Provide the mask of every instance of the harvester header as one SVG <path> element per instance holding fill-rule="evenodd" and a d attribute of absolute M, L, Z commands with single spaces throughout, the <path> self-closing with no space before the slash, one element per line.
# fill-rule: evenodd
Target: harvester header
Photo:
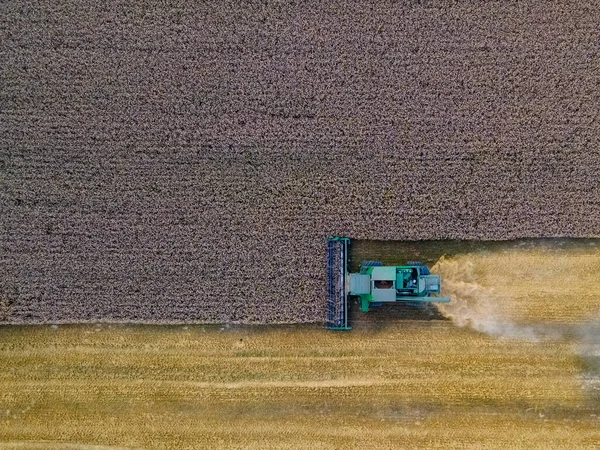
<path fill-rule="evenodd" d="M 441 277 L 430 273 L 429 268 L 421 262 L 409 261 L 405 265 L 385 266 L 379 261 L 362 261 L 359 273 L 348 273 L 348 254 L 350 239 L 342 237 L 329 237 L 328 242 L 328 294 L 329 310 L 328 325 L 329 329 L 345 330 L 350 329 L 348 321 L 348 296 L 355 296 L 360 298 L 361 311 L 368 312 L 370 307 L 378 307 L 384 303 L 395 302 L 424 303 L 433 302 L 444 303 L 449 302 L 451 298 L 435 296 L 441 292 Z"/>

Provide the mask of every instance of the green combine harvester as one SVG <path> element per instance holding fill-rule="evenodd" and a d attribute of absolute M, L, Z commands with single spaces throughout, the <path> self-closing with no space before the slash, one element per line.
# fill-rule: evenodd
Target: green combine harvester
<path fill-rule="evenodd" d="M 359 296 L 362 312 L 368 312 L 370 307 L 378 307 L 384 303 L 397 302 L 407 302 L 413 304 L 433 302 L 444 303 L 450 302 L 450 298 L 433 296 L 431 294 L 439 294 L 441 289 L 441 276 L 430 274 L 429 268 L 420 262 L 409 262 L 405 265 L 393 266 L 384 266 L 380 261 L 363 261 L 359 273 L 349 273 L 347 269 L 350 238 L 332 237 L 328 239 L 328 289 L 329 305 L 328 328 L 336 330 L 347 330 L 351 328 L 348 323 L 348 296 Z"/>

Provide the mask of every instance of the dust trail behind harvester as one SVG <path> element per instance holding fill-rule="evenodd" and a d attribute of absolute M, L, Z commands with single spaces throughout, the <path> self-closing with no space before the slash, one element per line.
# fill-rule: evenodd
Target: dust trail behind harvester
<path fill-rule="evenodd" d="M 548 340 L 568 340 L 573 343 L 573 350 L 582 365 L 582 384 L 594 402 L 600 400 L 600 249 L 581 250 L 537 248 L 533 249 L 464 254 L 448 258 L 442 257 L 431 270 L 442 275 L 443 295 L 451 297 L 451 303 L 437 306 L 441 312 L 459 326 L 467 326 L 496 337 L 522 339 L 531 341 Z"/>
<path fill-rule="evenodd" d="M 443 294 L 451 297 L 452 302 L 438 307 L 443 314 L 459 326 L 469 326 L 477 330 L 496 336 L 534 340 L 552 338 L 574 337 L 581 332 L 584 323 L 594 323 L 600 312 L 600 251 L 596 248 L 585 249 L 551 248 L 533 248 L 526 249 L 515 248 L 495 251 L 462 254 L 448 258 L 442 257 L 431 270 L 442 275 Z"/>
<path fill-rule="evenodd" d="M 451 303 L 437 305 L 443 315 L 449 318 L 457 325 L 462 327 L 467 326 L 490 335 L 499 336 L 521 338 L 532 340 L 538 337 L 531 327 L 515 324 L 501 306 L 502 299 L 495 292 L 495 288 L 482 284 L 483 280 L 479 279 L 473 259 L 462 256 L 449 259 L 442 257 L 432 269 L 433 273 L 443 273 L 443 295 L 451 297 Z"/>

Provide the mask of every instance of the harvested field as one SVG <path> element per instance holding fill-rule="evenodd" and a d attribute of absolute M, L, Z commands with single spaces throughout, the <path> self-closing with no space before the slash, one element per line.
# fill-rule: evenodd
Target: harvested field
<path fill-rule="evenodd" d="M 600 237 L 600 133 L 599 6 L 597 1 L 450 2 L 440 1 L 372 2 L 303 2 L 213 1 L 198 6 L 140 1 L 131 4 L 10 0 L 0 4 L 0 321 L 18 323 L 105 321 L 181 322 L 309 322 L 325 320 L 323 251 L 325 235 L 336 234 L 363 239 L 502 239 L 545 236 Z"/>
<path fill-rule="evenodd" d="M 380 260 L 388 266 L 412 260 L 421 260 L 442 276 L 442 294 L 452 299 L 451 303 L 437 305 L 433 308 L 397 308 L 399 314 L 421 311 L 420 320 L 429 315 L 433 318 L 449 317 L 460 326 L 469 325 L 481 331 L 493 334 L 502 334 L 512 328 L 517 331 L 520 325 L 532 336 L 536 334 L 534 328 L 525 324 L 537 324 L 539 333 L 544 334 L 542 324 L 573 324 L 600 319 L 600 239 L 521 239 L 509 241 L 438 241 L 403 242 L 377 241 L 354 241 L 350 254 L 350 271 L 358 272 L 362 260 Z M 368 315 L 357 314 L 355 320 L 368 321 Z M 498 328 L 499 333 L 494 333 L 494 327 Z M 382 312 L 383 320 L 388 313 Z"/>
<path fill-rule="evenodd" d="M 458 328 L 448 321 L 399 321 L 376 331 L 335 333 L 308 326 L 281 328 L 226 328 L 193 325 L 188 327 L 112 326 L 0 327 L 0 449 L 116 448 L 175 449 L 187 448 L 236 449 L 334 448 L 595 449 L 600 439 L 599 370 L 582 357 L 576 340 L 532 342 L 494 338 L 467 328 Z"/>

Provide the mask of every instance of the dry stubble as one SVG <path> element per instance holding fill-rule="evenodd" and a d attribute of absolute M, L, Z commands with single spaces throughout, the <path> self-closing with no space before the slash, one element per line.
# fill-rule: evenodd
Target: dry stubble
<path fill-rule="evenodd" d="M 165 328 L 121 326 L 103 327 L 3 328 L 0 356 L 2 368 L 0 432 L 6 448 L 22 448 L 25 443 L 48 442 L 46 449 L 58 443 L 151 448 L 399 448 L 591 448 L 598 438 L 598 403 L 582 385 L 582 363 L 575 353 L 570 341 L 534 342 L 495 339 L 444 321 L 391 323 L 380 331 L 337 334 L 314 328 L 219 329 L 198 326 Z"/>

